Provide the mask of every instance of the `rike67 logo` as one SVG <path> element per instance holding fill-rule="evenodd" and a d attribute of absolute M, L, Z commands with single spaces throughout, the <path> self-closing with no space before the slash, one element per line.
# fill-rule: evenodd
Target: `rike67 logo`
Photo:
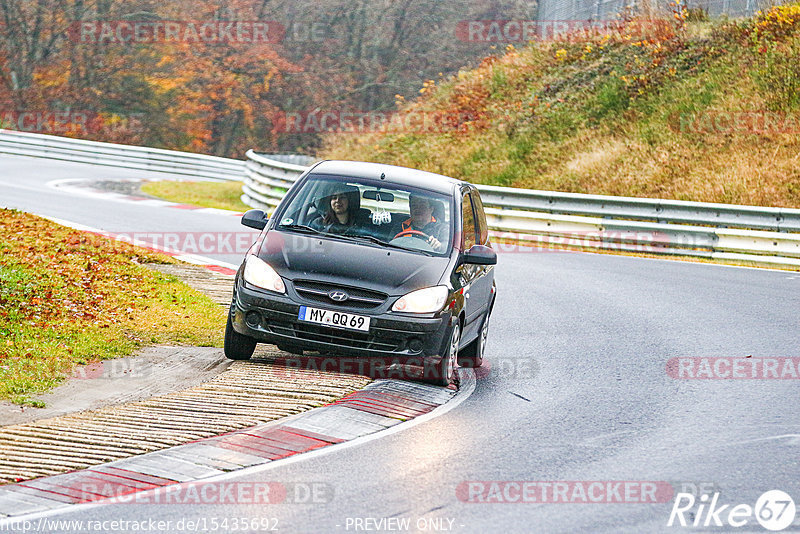
<path fill-rule="evenodd" d="M 667 526 L 679 525 L 683 527 L 721 527 L 725 526 L 737 528 L 752 524 L 753 518 L 764 528 L 771 531 L 781 531 L 792 525 L 796 515 L 796 506 L 791 496 L 780 490 L 770 490 L 761 495 L 757 500 L 754 507 L 747 504 L 739 504 L 735 505 L 719 503 L 720 493 L 714 493 L 710 500 L 708 495 L 704 494 L 697 498 L 693 495 L 688 493 L 680 493 L 676 496 Z"/>

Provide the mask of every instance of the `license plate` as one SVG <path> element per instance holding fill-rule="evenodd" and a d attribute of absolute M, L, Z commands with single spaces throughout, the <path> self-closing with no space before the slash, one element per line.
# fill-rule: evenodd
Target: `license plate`
<path fill-rule="evenodd" d="M 325 310 L 301 306 L 298 316 L 298 320 L 310 322 L 332 327 L 362 331 L 369 331 L 370 318 L 363 316 L 348 313 Z"/>

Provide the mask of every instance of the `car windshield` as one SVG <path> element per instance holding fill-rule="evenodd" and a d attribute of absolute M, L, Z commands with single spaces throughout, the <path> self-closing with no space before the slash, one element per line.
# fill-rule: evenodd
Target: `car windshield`
<path fill-rule="evenodd" d="M 298 231 L 323 235 L 428 254 L 445 255 L 449 253 L 452 239 L 452 223 L 450 198 L 439 193 L 369 179 L 311 174 L 280 214 L 278 229 Z"/>

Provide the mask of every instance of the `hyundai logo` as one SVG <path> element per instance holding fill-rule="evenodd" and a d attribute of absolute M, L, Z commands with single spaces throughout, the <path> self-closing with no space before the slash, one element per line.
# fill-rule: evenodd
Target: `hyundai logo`
<path fill-rule="evenodd" d="M 349 295 L 343 291 L 335 290 L 328 293 L 328 297 L 332 300 L 337 302 L 341 302 L 345 301 L 349 299 Z"/>

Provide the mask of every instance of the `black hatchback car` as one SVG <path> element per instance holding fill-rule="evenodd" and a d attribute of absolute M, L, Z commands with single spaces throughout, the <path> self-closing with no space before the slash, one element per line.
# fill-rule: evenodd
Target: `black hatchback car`
<path fill-rule="evenodd" d="M 326 160 L 313 166 L 296 181 L 269 219 L 261 210 L 248 210 L 241 223 L 262 231 L 237 272 L 223 348 L 228 359 L 250 359 L 258 342 L 271 343 L 288 352 L 316 351 L 325 355 L 388 358 L 403 365 L 422 366 L 425 379 L 444 386 L 451 382 L 457 366 L 480 367 L 496 292 L 493 270 L 498 258 L 490 245 L 487 224 L 480 196 L 474 185 L 437 174 L 380 164 Z"/>

